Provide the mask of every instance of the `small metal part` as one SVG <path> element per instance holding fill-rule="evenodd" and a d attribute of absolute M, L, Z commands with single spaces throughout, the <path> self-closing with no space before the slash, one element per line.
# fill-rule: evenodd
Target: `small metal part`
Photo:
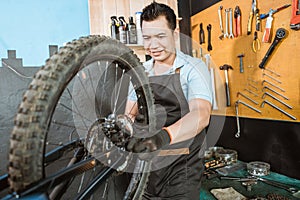
<path fill-rule="evenodd" d="M 258 95 L 258 94 L 246 88 L 247 89 L 243 89 L 246 91 L 252 94 L 257 97 Z"/>
<path fill-rule="evenodd" d="M 287 100 L 289 100 L 289 98 L 280 93 L 273 89 L 267 86 L 264 86 L 262 90 L 265 91 L 265 89 L 268 89 L 273 92 Z"/>
<path fill-rule="evenodd" d="M 265 103 L 269 104 L 271 106 L 284 114 L 294 120 L 297 120 L 297 118 L 287 112 L 283 110 L 277 106 L 266 100 L 265 100 L 261 103 L 261 107 L 263 107 Z"/>
<path fill-rule="evenodd" d="M 276 88 L 282 91 L 283 92 L 285 92 L 285 90 L 274 84 L 266 80 L 263 80 L 262 82 L 262 86 L 265 82 Z"/>
<path fill-rule="evenodd" d="M 237 92 L 237 97 L 240 95 L 252 102 L 257 105 L 260 104 L 249 97 L 244 94 L 240 92 Z"/>
<path fill-rule="evenodd" d="M 268 71 L 273 74 L 274 74 L 279 77 L 281 76 L 281 75 L 274 71 L 268 68 L 264 68 L 266 69 L 262 69 Z"/>
<path fill-rule="evenodd" d="M 259 113 L 261 113 L 261 111 L 255 108 L 244 102 L 240 100 L 239 100 L 236 102 L 242 104 L 255 111 Z"/>
<path fill-rule="evenodd" d="M 279 99 L 273 95 L 267 92 L 265 92 L 262 96 L 263 100 L 267 94 L 269 96 L 271 97 L 279 102 L 289 108 L 292 109 L 292 106 L 291 106 L 284 102 Z"/>
<path fill-rule="evenodd" d="M 247 180 L 249 181 L 242 182 L 242 185 L 246 186 L 247 190 L 248 191 L 252 191 L 252 186 L 258 183 L 257 182 L 256 180 Z"/>
<path fill-rule="evenodd" d="M 282 82 L 279 80 L 265 73 L 261 74 L 264 76 L 266 76 L 275 81 L 281 84 Z"/>

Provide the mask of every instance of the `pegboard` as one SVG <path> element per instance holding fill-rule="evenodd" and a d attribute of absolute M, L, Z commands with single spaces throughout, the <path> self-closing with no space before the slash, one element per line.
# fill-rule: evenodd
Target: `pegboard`
<path fill-rule="evenodd" d="M 290 30 L 290 21 L 292 14 L 292 8 L 291 6 L 278 12 L 273 15 L 273 23 L 271 32 L 272 36 L 270 43 L 263 43 L 262 40 L 263 33 L 265 29 L 266 19 L 261 19 L 261 31 L 257 32 L 261 45 L 261 49 L 255 53 L 252 49 L 252 42 L 254 37 L 255 27 L 255 18 L 254 16 L 252 27 L 252 33 L 247 36 L 247 24 L 252 4 L 252 0 L 242 1 L 224 0 L 198 13 L 191 17 L 192 38 L 195 43 L 192 48 L 197 52 L 196 56 L 199 57 L 201 48 L 205 52 L 207 52 L 207 25 L 211 23 L 212 27 L 211 39 L 213 48 L 209 53 L 215 66 L 215 77 L 221 77 L 221 82 L 225 83 L 224 71 L 219 70 L 219 66 L 226 64 L 231 65 L 234 69 L 228 71 L 231 102 L 230 106 L 225 108 L 226 111 L 220 110 L 213 110 L 213 114 L 219 115 L 236 116 L 235 107 L 235 103 L 239 100 L 262 112 L 259 113 L 242 104 L 238 104 L 239 117 L 279 120 L 296 122 L 300 122 L 300 59 L 299 55 L 300 51 L 300 31 Z M 223 7 L 222 11 L 223 27 L 225 30 L 225 8 L 232 8 L 234 12 L 235 6 L 239 6 L 241 11 L 241 19 L 242 35 L 231 39 L 228 38 L 218 39 L 221 34 L 218 12 L 219 6 Z M 263 70 L 258 67 L 273 41 L 278 28 L 283 28 L 287 30 L 288 34 L 277 47 L 269 59 L 265 66 L 266 70 Z M 276 0 L 262 1 L 258 0 L 257 3 L 260 13 L 268 13 L 271 8 L 275 9 L 286 4 L 291 4 L 291 0 Z M 224 87 L 216 87 L 217 102 L 224 102 Z M 200 45 L 199 38 L 200 23 L 203 24 L 205 35 L 205 43 Z M 264 99 L 297 119 L 292 118 L 268 104 L 262 105 Z M 240 60 L 237 56 L 240 54 L 244 54 L 243 61 L 244 71 L 242 74 L 239 69 Z M 277 100 L 268 95 L 276 96 Z M 269 93 L 264 96 L 265 92 Z"/>

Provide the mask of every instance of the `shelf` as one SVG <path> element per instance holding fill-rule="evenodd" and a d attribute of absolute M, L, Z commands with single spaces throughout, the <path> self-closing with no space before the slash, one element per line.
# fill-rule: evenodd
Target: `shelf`
<path fill-rule="evenodd" d="M 126 44 L 126 46 L 131 47 L 129 48 L 140 50 L 144 50 L 144 46 L 143 45 L 133 44 Z"/>

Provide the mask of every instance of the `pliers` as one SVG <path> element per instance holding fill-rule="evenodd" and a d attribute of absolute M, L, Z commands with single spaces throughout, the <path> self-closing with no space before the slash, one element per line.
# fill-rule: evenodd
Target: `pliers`
<path fill-rule="evenodd" d="M 255 30 L 254 34 L 254 38 L 252 44 L 252 50 L 256 53 L 259 49 L 260 51 L 261 46 L 260 42 L 257 36 L 257 32 Z"/>
<path fill-rule="evenodd" d="M 253 18 L 255 13 L 256 19 L 256 30 L 259 31 L 260 31 L 260 22 L 259 9 L 257 8 L 257 4 L 256 0 L 252 0 L 252 6 L 249 17 L 247 27 L 247 35 L 250 35 L 251 34 L 252 24 Z"/>

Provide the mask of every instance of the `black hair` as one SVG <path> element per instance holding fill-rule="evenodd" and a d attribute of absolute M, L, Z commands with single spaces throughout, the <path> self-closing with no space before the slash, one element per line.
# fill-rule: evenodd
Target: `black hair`
<path fill-rule="evenodd" d="M 173 9 L 171 8 L 167 5 L 161 3 L 153 2 L 152 3 L 145 7 L 142 12 L 141 19 L 141 28 L 142 26 L 142 22 L 145 21 L 151 21 L 155 20 L 159 17 L 161 16 L 165 16 L 168 23 L 169 28 L 174 31 L 176 27 L 176 16 Z"/>

